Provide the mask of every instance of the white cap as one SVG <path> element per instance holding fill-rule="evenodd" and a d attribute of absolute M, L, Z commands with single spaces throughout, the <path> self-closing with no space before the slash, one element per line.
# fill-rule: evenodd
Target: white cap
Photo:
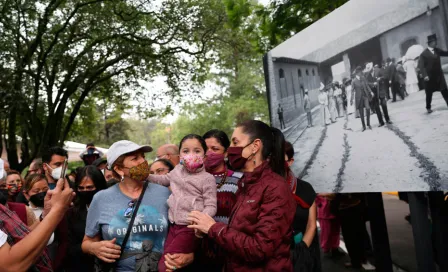
<path fill-rule="evenodd" d="M 135 151 L 139 150 L 145 153 L 151 152 L 153 150 L 152 147 L 148 146 L 141 146 L 133 142 L 126 140 L 123 140 L 116 142 L 108 149 L 107 156 L 107 165 L 109 169 L 112 169 L 112 166 L 117 159 L 121 156 L 125 154 L 131 153 Z"/>

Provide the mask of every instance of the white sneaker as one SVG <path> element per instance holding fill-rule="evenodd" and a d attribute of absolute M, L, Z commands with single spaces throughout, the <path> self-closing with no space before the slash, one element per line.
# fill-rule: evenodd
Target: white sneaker
<path fill-rule="evenodd" d="M 368 262 L 364 264 L 362 264 L 363 269 L 367 271 L 374 271 L 376 269 L 375 266 L 373 266 L 370 262 L 366 261 Z"/>

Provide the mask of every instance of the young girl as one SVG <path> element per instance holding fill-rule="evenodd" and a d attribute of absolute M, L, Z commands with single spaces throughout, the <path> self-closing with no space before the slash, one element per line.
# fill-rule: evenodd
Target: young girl
<path fill-rule="evenodd" d="M 149 181 L 166 186 L 170 186 L 172 193 L 167 202 L 169 207 L 169 219 L 171 223 L 165 243 L 164 254 L 159 262 L 159 271 L 166 271 L 165 258 L 165 254 L 182 253 L 192 253 L 195 249 L 195 232 L 187 227 L 190 223 L 187 219 L 187 215 L 193 210 L 205 213 L 212 217 L 216 214 L 217 208 L 217 201 L 216 197 L 217 193 L 215 178 L 204 170 L 205 151 L 207 148 L 206 143 L 202 137 L 193 133 L 184 137 L 180 144 L 180 153 L 181 163 L 166 175 L 149 175 Z"/>

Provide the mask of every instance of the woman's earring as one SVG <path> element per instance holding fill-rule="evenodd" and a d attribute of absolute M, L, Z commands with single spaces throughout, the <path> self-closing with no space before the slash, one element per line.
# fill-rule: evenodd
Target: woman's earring
<path fill-rule="evenodd" d="M 125 181 L 124 180 L 124 176 L 121 176 L 121 182 Z"/>

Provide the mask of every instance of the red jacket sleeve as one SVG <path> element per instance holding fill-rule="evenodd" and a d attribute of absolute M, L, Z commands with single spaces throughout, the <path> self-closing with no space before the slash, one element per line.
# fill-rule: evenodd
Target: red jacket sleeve
<path fill-rule="evenodd" d="M 238 231 L 222 223 L 217 223 L 211 227 L 208 234 L 210 238 L 214 239 L 219 245 L 232 254 L 236 255 L 248 262 L 260 262 L 273 256 L 275 250 L 281 243 L 290 231 L 295 209 L 295 204 L 288 186 L 269 186 L 263 193 L 263 201 L 260 206 L 260 211 L 257 226 L 254 233 L 249 234 Z"/>

